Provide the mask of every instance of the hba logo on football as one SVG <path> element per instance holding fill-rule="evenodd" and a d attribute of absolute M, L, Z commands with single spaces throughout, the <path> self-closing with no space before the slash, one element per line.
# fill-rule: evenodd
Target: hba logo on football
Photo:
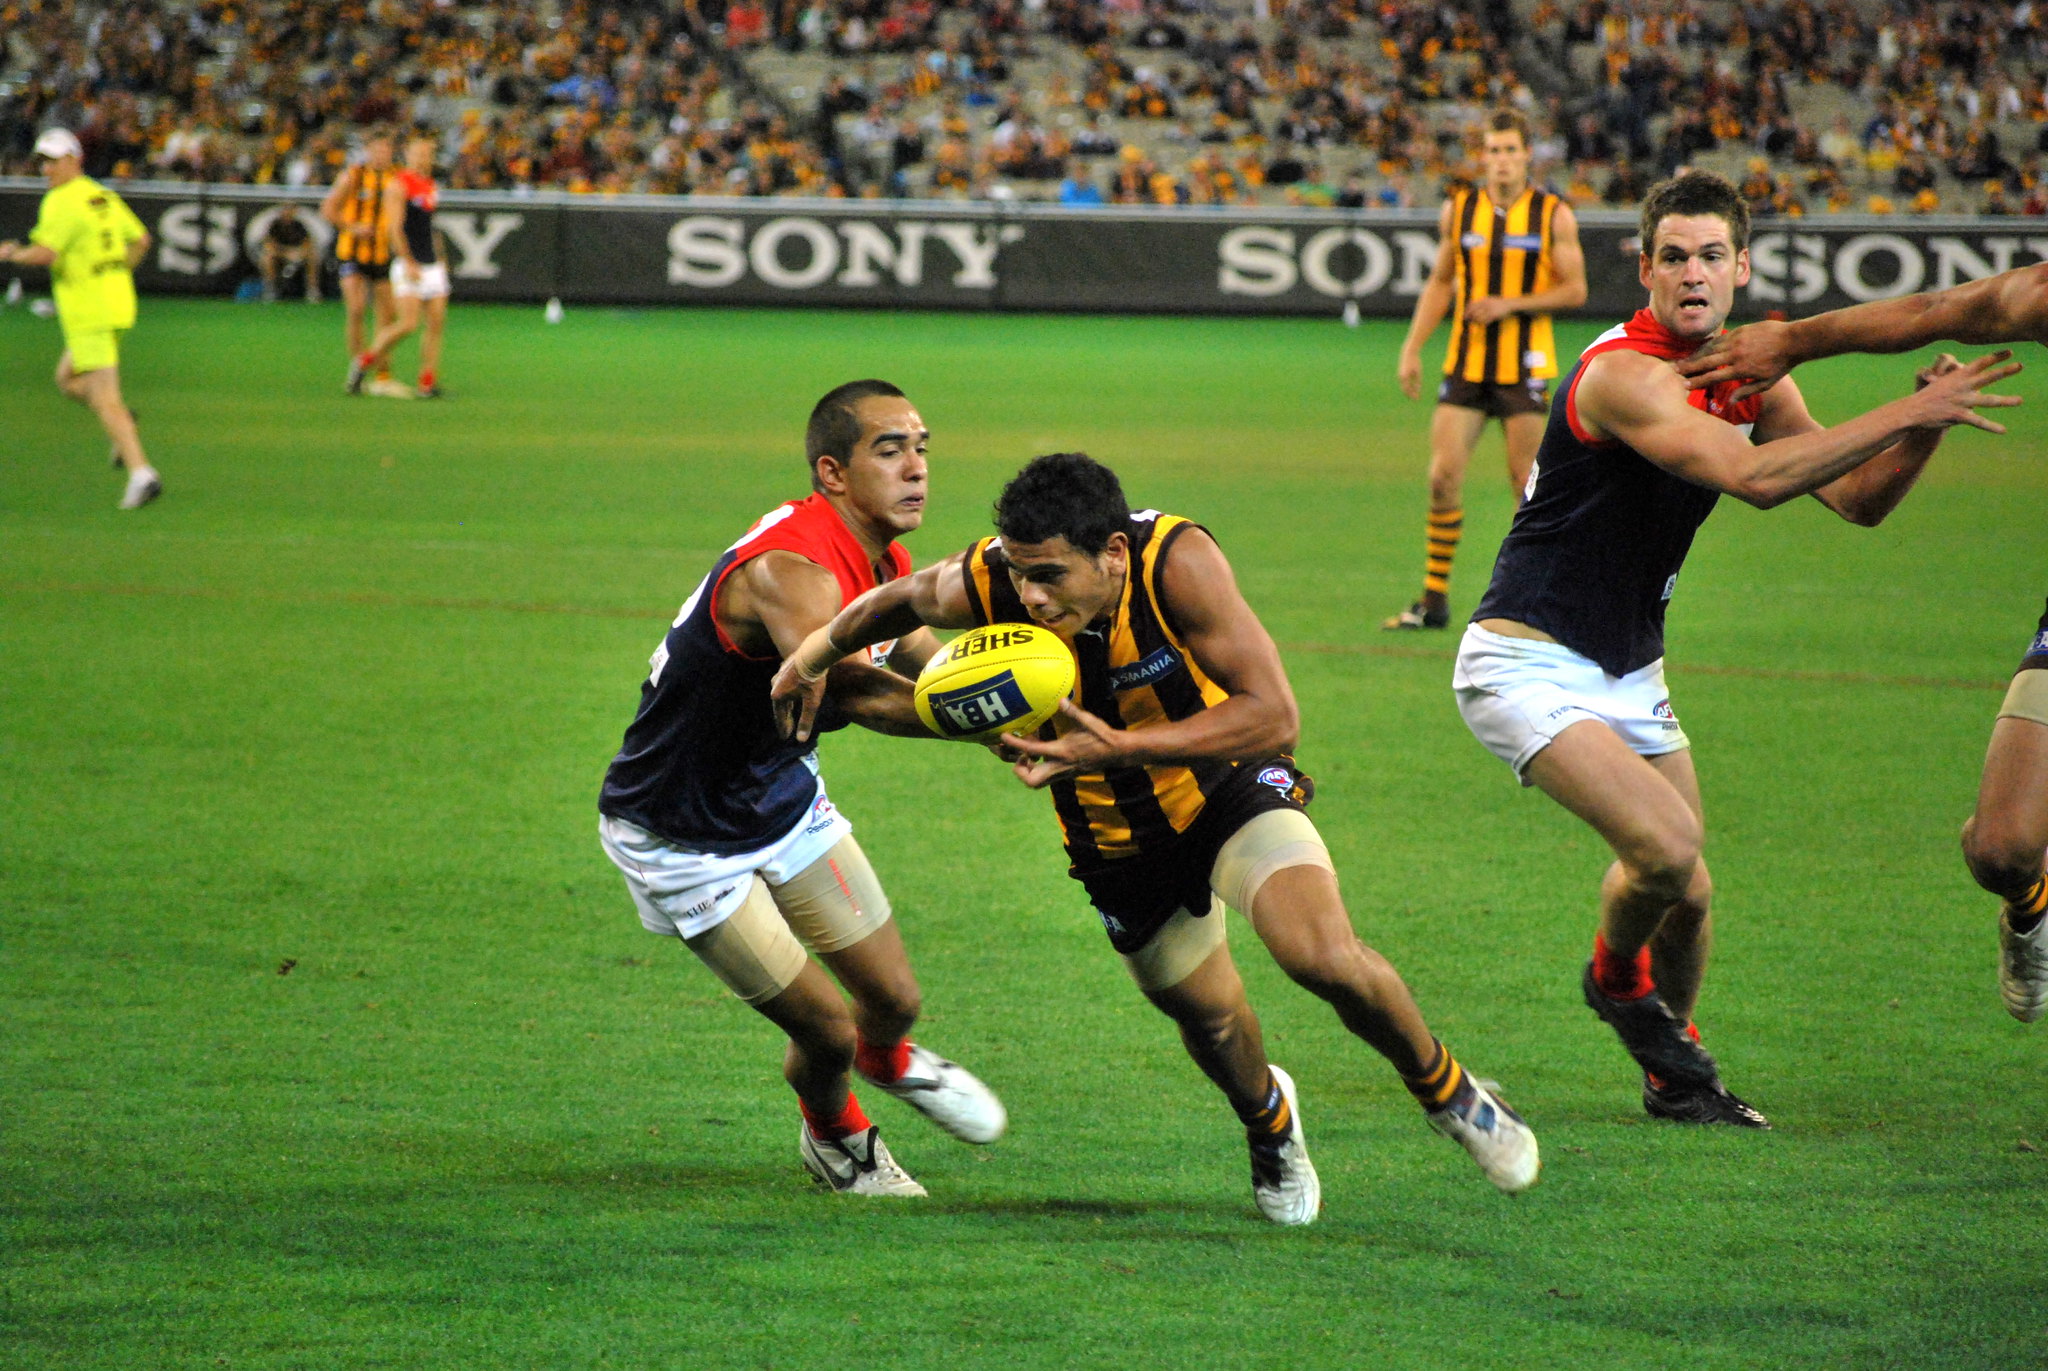
<path fill-rule="evenodd" d="M 995 675 L 971 685 L 942 692 L 933 692 L 928 696 L 933 716 L 948 733 L 958 737 L 978 733 L 1030 713 L 1029 705 L 1011 670 L 1006 669 Z"/>

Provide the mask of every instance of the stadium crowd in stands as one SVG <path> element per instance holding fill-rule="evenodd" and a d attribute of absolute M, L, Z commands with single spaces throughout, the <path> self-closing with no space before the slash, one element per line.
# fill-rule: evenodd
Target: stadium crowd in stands
<path fill-rule="evenodd" d="M 454 0 L 113 0 L 0 0 L 0 172 L 30 174 L 35 131 L 55 123 L 79 132 L 89 175 L 292 185 L 330 182 L 369 127 L 419 126 L 440 136 L 447 187 L 614 193 L 1032 198 L 1072 203 L 1430 205 L 1450 180 L 1469 175 L 1486 110 L 1506 103 L 1537 124 L 1535 176 L 1581 206 L 1631 207 L 1651 182 L 1684 164 L 1714 167 L 1737 181 L 1759 215 L 1839 211 L 2046 214 L 2048 2 L 2003 0 L 1232 0 L 565 0 L 536 7 Z"/>

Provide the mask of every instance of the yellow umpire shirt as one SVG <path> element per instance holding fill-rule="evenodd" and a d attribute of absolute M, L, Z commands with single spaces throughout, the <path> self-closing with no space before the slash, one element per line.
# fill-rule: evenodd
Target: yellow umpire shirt
<path fill-rule="evenodd" d="M 144 226 L 118 195 L 82 174 L 44 194 L 30 240 L 58 254 L 51 267 L 54 300 L 68 344 L 78 336 L 110 333 L 133 327 L 136 316 L 136 295 L 127 257 L 130 245 L 145 234 Z"/>

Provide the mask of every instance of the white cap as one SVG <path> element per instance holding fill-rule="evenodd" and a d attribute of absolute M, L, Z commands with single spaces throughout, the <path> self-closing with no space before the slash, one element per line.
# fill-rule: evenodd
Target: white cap
<path fill-rule="evenodd" d="M 68 130 L 56 126 L 43 131 L 36 140 L 33 151 L 37 157 L 51 159 L 66 157 L 82 157 L 82 148 L 76 136 Z"/>

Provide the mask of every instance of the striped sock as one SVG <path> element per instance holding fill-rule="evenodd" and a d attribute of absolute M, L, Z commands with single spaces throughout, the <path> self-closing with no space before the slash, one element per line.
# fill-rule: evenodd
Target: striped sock
<path fill-rule="evenodd" d="M 844 1108 L 835 1117 L 821 1118 L 799 1099 L 800 1110 L 812 1135 L 822 1140 L 835 1141 L 864 1132 L 872 1125 L 853 1093 L 849 1090 Z"/>
<path fill-rule="evenodd" d="M 2025 934 L 2031 932 L 2048 914 L 2048 873 L 2044 873 L 2023 895 L 2008 903 L 2006 918 L 2014 933 Z"/>
<path fill-rule="evenodd" d="M 1434 1113 L 1460 1102 L 1472 1089 L 1468 1076 L 1456 1059 L 1440 1041 L 1435 1040 L 1436 1054 L 1432 1065 L 1419 1077 L 1402 1076 L 1403 1082 L 1425 1110 Z"/>
<path fill-rule="evenodd" d="M 1426 592 L 1447 596 L 1452 565 L 1462 533 L 1463 513 L 1461 506 L 1445 511 L 1431 511 L 1427 519 L 1427 551 L 1424 587 Z"/>
<path fill-rule="evenodd" d="M 1292 1126 L 1292 1114 L 1277 1078 L 1272 1075 L 1269 1068 L 1268 1083 L 1264 1101 L 1261 1105 L 1249 1111 L 1239 1110 L 1240 1117 L 1251 1139 L 1279 1141 L 1286 1138 Z"/>

